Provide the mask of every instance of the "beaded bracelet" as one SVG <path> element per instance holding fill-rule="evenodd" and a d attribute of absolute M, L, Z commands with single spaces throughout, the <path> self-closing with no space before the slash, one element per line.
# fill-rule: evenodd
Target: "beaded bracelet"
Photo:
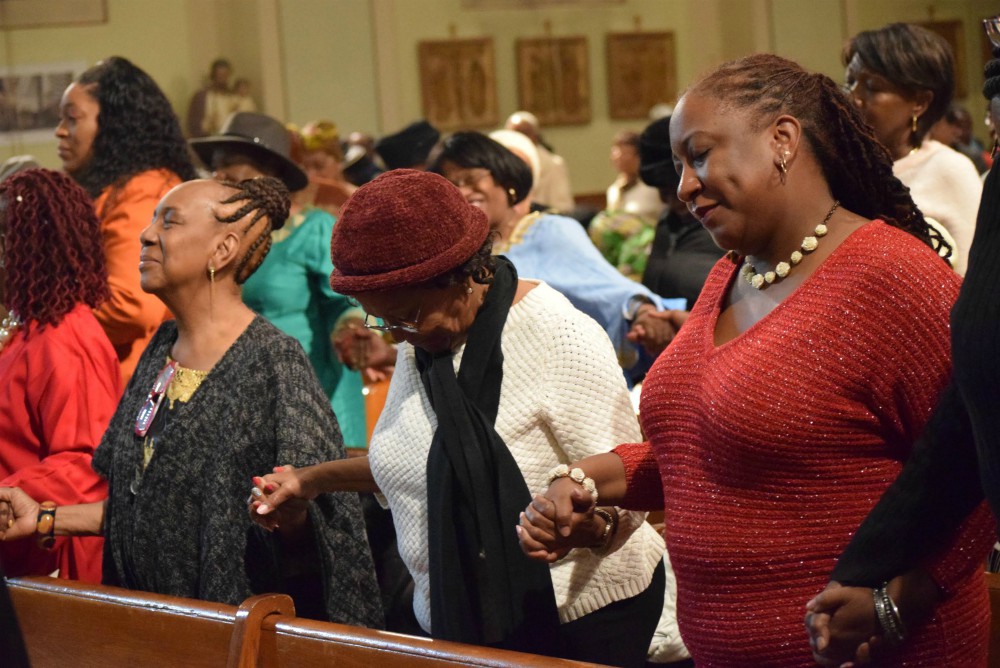
<path fill-rule="evenodd" d="M 37 543 L 40 548 L 48 550 L 54 546 L 55 542 L 54 529 L 55 531 L 55 515 L 57 507 L 55 503 L 50 500 L 40 503 L 36 526 Z"/>
<path fill-rule="evenodd" d="M 557 479 L 567 477 L 579 484 L 587 491 L 591 494 L 594 503 L 596 504 L 598 499 L 598 492 L 594 480 L 586 475 L 582 469 L 578 468 L 570 469 L 566 464 L 560 464 L 549 471 L 548 480 L 549 485 Z"/>
<path fill-rule="evenodd" d="M 893 646 L 898 645 L 904 641 L 906 636 L 906 630 L 898 609 L 887 590 L 887 582 L 880 587 L 873 589 L 873 595 L 876 614 L 886 640 L 888 644 Z"/>

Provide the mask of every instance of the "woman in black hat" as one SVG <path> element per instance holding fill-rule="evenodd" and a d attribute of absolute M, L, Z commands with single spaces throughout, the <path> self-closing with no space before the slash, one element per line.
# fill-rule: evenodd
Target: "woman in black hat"
<path fill-rule="evenodd" d="M 366 442 L 365 408 L 360 375 L 340 363 L 330 341 L 333 332 L 354 322 L 360 323 L 363 315 L 351 307 L 347 299 L 331 290 L 328 278 L 333 269 L 328 251 L 335 219 L 322 209 L 309 208 L 294 213 L 283 228 L 272 233 L 272 247 L 267 260 L 243 287 L 244 302 L 280 329 L 298 340 L 306 352 L 333 407 L 346 443 L 350 446 L 364 446 Z M 264 176 L 278 177 L 291 192 L 300 191 L 308 185 L 307 174 L 290 158 L 291 144 L 289 132 L 279 121 L 260 113 L 240 112 L 228 117 L 219 135 L 191 140 L 192 148 L 217 180 L 234 182 Z"/>

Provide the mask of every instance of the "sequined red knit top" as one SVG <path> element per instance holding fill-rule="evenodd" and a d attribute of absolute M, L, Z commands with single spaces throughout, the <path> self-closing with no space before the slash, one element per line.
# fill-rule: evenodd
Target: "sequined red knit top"
<path fill-rule="evenodd" d="M 682 637 L 698 666 L 814 666 L 803 624 L 805 603 L 824 587 L 837 558 L 865 515 L 899 471 L 947 379 L 950 370 L 948 314 L 961 282 L 926 246 L 904 232 L 877 221 L 857 229 L 804 283 L 764 318 L 732 341 L 716 347 L 712 336 L 721 305 L 739 269 L 725 258 L 715 266 L 685 326 L 649 373 L 642 392 L 641 420 L 648 443 L 623 445 L 616 449 L 625 464 L 628 484 L 626 508 L 653 509 L 663 503 L 668 547 L 678 583 L 678 618 Z M 941 553 L 929 567 L 939 584 L 954 595 L 938 609 L 938 617 L 906 643 L 898 665 L 984 665 L 988 628 L 988 604 L 981 571 L 991 532 L 990 516 L 981 509 L 955 538 L 963 547 Z"/>

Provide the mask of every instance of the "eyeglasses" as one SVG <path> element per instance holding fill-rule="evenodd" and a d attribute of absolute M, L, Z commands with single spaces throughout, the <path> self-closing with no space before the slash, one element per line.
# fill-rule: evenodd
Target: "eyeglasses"
<path fill-rule="evenodd" d="M 365 327 L 373 330 L 390 333 L 397 332 L 414 334 L 419 331 L 420 316 L 422 307 L 422 303 L 413 320 L 395 320 L 395 324 L 389 324 L 389 320 L 383 317 L 381 319 L 384 324 L 379 324 L 379 319 L 367 313 L 365 315 Z"/>
<path fill-rule="evenodd" d="M 447 179 L 459 189 L 466 187 L 474 188 L 487 177 L 493 176 L 489 169 L 481 168 L 471 168 L 473 169 L 464 170 L 453 175 L 455 177 Z"/>
<path fill-rule="evenodd" d="M 994 47 L 1000 48 L 1000 16 L 984 19 L 983 19 L 982 23 L 985 31 L 990 41 Z"/>
<path fill-rule="evenodd" d="M 157 377 L 147 397 L 136 418 L 134 428 L 135 434 L 140 437 L 145 437 L 151 427 L 167 389 L 176 371 L 177 362 L 169 360 Z"/>

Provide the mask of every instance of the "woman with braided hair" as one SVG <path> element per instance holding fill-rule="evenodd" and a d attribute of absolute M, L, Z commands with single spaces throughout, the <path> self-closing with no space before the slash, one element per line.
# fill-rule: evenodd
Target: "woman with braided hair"
<path fill-rule="evenodd" d="M 0 487 L 19 486 L 30 494 L 65 504 L 93 502 L 106 497 L 107 485 L 90 467 L 93 455 L 121 394 L 120 368 L 112 346 L 92 312 L 108 297 L 107 277 L 99 225 L 89 197 L 68 175 L 48 170 L 34 169 L 18 173 L 0 184 L 0 301 L 7 313 L 0 328 L 0 430 Z M 57 570 L 62 578 L 100 582 L 102 538 L 96 537 L 62 538 L 49 550 L 43 550 L 28 541 L 0 546 L 0 558 L 8 575 L 45 575 Z"/>
<path fill-rule="evenodd" d="M 271 534 L 251 524 L 239 495 L 252 472 L 271 469 L 281 463 L 305 465 L 345 456 L 336 419 L 300 345 L 244 306 L 239 288 L 260 265 L 270 248 L 272 228 L 281 228 L 288 214 L 288 191 L 276 178 L 259 178 L 234 184 L 197 180 L 175 187 L 159 202 L 151 223 L 142 232 L 139 268 L 143 289 L 163 300 L 176 318 L 161 325 L 143 354 L 93 459 L 94 468 L 109 480 L 108 499 L 81 505 L 38 504 L 20 489 L 0 488 L 0 500 L 11 503 L 16 519 L 5 540 L 36 534 L 43 543 L 59 535 L 105 535 L 104 583 L 237 605 L 253 593 L 277 591 L 292 594 L 299 614 L 356 625 L 381 626 L 381 609 L 356 494 L 323 495 L 308 503 L 291 504 L 279 515 L 280 527 Z"/>
<path fill-rule="evenodd" d="M 652 367 L 643 388 L 640 418 L 647 440 L 571 464 L 594 481 L 601 501 L 635 509 L 664 508 L 665 537 L 677 579 L 679 630 L 697 666 L 811 666 L 814 658 L 802 629 L 802 602 L 822 586 L 837 554 L 901 468 L 949 376 L 948 316 L 961 280 L 931 248 L 936 238 L 892 171 L 892 160 L 834 81 L 774 55 L 758 55 L 727 63 L 694 85 L 677 104 L 669 129 L 680 181 L 678 196 L 729 254 L 715 266 L 684 327 Z M 991 542 L 988 514 L 981 512 L 962 528 L 963 549 L 936 555 L 925 564 L 924 579 L 954 593 L 935 610 L 932 620 L 915 632 L 897 660 L 908 665 L 977 665 L 985 656 L 989 621 L 980 567 Z M 523 550 L 539 559 L 554 559 L 593 510 L 583 487 L 572 477 L 556 477 L 525 511 L 520 530 Z"/>
<path fill-rule="evenodd" d="M 158 298 L 142 290 L 135 264 L 140 250 L 139 233 L 148 223 L 159 200 L 175 185 L 196 176 L 179 123 L 164 93 L 147 73 L 123 57 L 108 57 L 87 70 L 63 92 L 60 108 L 61 119 L 55 133 L 63 169 L 89 193 L 101 224 L 110 295 L 95 313 L 118 355 L 123 379 L 127 382 L 149 340 L 169 313 Z"/>
<path fill-rule="evenodd" d="M 968 544 L 954 541 L 954 528 L 981 507 L 984 495 L 995 515 L 1000 517 L 1000 433 L 995 424 L 996 407 L 1000 404 L 1000 367 L 996 353 L 1000 332 L 1000 303 L 996 298 L 1000 273 L 1000 174 L 995 167 L 986 176 L 966 277 L 951 317 L 954 374 L 903 471 L 863 523 L 839 559 L 826 589 L 808 604 L 807 626 L 817 651 L 817 658 L 832 665 L 849 660 L 883 659 L 887 642 L 871 610 L 873 588 L 906 581 L 922 564 L 953 545 L 968 549 Z M 984 20 L 993 45 L 993 58 L 986 66 L 983 92 L 997 122 L 1000 109 L 1000 17 Z M 965 614 L 976 615 L 988 625 L 984 604 L 978 603 Z M 906 620 L 908 610 L 901 603 L 900 612 Z"/>

